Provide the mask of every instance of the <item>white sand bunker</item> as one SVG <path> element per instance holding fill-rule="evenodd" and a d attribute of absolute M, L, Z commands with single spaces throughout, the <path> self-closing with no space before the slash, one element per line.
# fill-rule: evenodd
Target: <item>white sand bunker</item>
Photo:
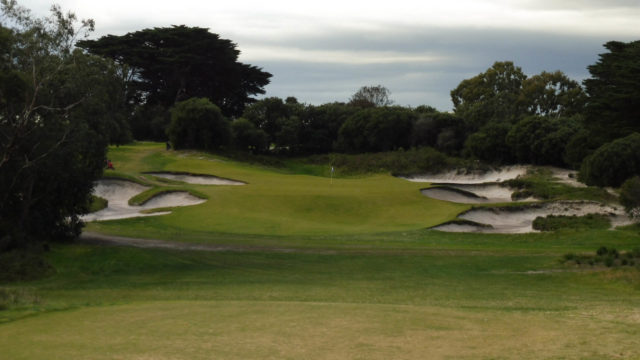
<path fill-rule="evenodd" d="M 471 204 L 490 203 L 513 202 L 511 195 L 513 191 L 508 187 L 493 183 L 486 184 L 439 184 L 440 186 L 420 190 L 422 194 L 431 198 L 458 203 Z"/>
<path fill-rule="evenodd" d="M 587 187 L 587 185 L 578 181 L 577 178 L 577 171 L 566 169 L 554 167 L 547 167 L 551 172 L 556 181 L 561 183 L 576 187 Z"/>
<path fill-rule="evenodd" d="M 472 170 L 454 170 L 439 174 L 417 175 L 401 177 L 409 181 L 416 182 L 438 183 L 457 184 L 475 184 L 491 182 L 493 183 L 513 179 L 526 173 L 529 167 L 518 165 L 505 167 L 495 170 L 486 171 Z"/>
<path fill-rule="evenodd" d="M 217 177 L 212 175 L 196 174 L 181 173 L 173 172 L 149 172 L 145 174 L 147 174 L 166 179 L 188 183 L 192 184 L 205 185 L 230 185 L 234 186 L 241 185 L 245 185 L 246 183 L 239 181 Z"/>
<path fill-rule="evenodd" d="M 467 224 L 461 223 L 453 223 L 439 226 L 432 228 L 439 231 L 454 232 L 508 233 L 522 233 L 535 232 L 531 225 L 536 217 L 544 217 L 549 215 L 582 216 L 589 214 L 599 214 L 608 215 L 613 227 L 631 224 L 632 220 L 622 210 L 611 206 L 589 201 L 560 201 L 551 203 L 537 204 L 511 208 L 506 207 L 500 208 L 492 208 L 474 209 L 459 216 L 459 218 L 471 222 Z"/>
<path fill-rule="evenodd" d="M 140 206 L 132 206 L 128 204 L 129 199 L 149 189 L 149 187 L 132 182 L 123 180 L 107 179 L 103 179 L 96 182 L 93 194 L 100 197 L 105 198 L 108 202 L 108 206 L 104 209 L 81 217 L 83 221 L 89 221 L 112 220 L 136 217 L 153 216 L 169 214 L 171 212 L 166 212 L 142 213 L 141 211 L 167 207 L 187 206 L 196 205 L 206 201 L 196 197 L 184 191 L 164 193 L 155 196 Z"/>

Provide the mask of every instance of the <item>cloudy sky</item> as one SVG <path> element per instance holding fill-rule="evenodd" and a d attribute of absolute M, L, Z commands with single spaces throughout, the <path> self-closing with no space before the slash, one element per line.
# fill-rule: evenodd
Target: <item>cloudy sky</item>
<path fill-rule="evenodd" d="M 84 0 L 19 0 L 20 4 L 31 9 L 36 15 L 45 15 L 53 1 L 82 18 L 92 18 L 97 22 L 94 37 L 110 34 L 120 35 L 145 28 L 178 25 L 205 27 L 238 44 L 242 62 L 258 66 L 273 74 L 272 83 L 266 88 L 268 96 L 295 96 L 302 102 L 317 104 L 335 101 L 346 101 L 360 86 L 382 84 L 391 91 L 391 97 L 397 104 L 415 106 L 427 104 L 444 111 L 452 109 L 449 93 L 460 81 L 483 72 L 496 61 L 511 60 L 529 76 L 544 71 L 561 70 L 575 80 L 581 80 L 589 76 L 586 67 L 596 61 L 598 54 L 604 52 L 602 44 L 609 40 L 630 41 L 640 39 L 640 0 L 504 0 L 342 1 L 257 1 L 183 0 L 179 1 L 115 0 L 104 1 Z"/>

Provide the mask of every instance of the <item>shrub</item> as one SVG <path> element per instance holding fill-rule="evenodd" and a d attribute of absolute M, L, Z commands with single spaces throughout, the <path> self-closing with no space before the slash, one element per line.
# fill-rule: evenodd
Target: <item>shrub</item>
<path fill-rule="evenodd" d="M 626 211 L 633 217 L 640 217 L 640 177 L 636 176 L 626 180 L 623 184 L 620 191 L 620 203 L 624 206 Z"/>
<path fill-rule="evenodd" d="M 611 186 L 618 187 L 627 179 L 631 178 L 632 176 L 640 174 L 640 133 L 634 133 L 626 137 L 621 138 L 601 146 L 592 154 L 583 161 L 580 172 L 580 176 L 588 185 L 607 186 Z"/>
<path fill-rule="evenodd" d="M 231 137 L 230 123 L 223 116 L 219 108 L 213 104 L 206 98 L 192 98 L 185 101 L 177 103 L 171 110 L 171 122 L 167 130 L 167 134 L 172 144 L 175 149 L 196 149 L 209 150 L 218 149 L 229 144 Z"/>

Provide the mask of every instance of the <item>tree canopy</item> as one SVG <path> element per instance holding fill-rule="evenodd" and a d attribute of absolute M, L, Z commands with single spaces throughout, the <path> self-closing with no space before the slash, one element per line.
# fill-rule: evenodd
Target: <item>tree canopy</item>
<path fill-rule="evenodd" d="M 253 95 L 264 94 L 264 88 L 270 81 L 271 74 L 257 67 L 239 62 L 238 57 L 240 52 L 232 41 L 224 39 L 204 28 L 180 26 L 146 29 L 119 36 L 108 35 L 96 40 L 79 41 L 78 46 L 92 53 L 110 58 L 121 64 L 128 66 L 129 100 L 141 104 L 161 104 L 167 109 L 177 102 L 193 97 L 207 98 L 221 109 L 225 116 L 240 116 L 246 104 L 254 102 Z"/>
<path fill-rule="evenodd" d="M 640 40 L 627 43 L 615 41 L 608 42 L 603 46 L 610 52 L 599 55 L 599 60 L 588 68 L 592 77 L 583 81 L 589 97 L 589 103 L 587 109 L 587 123 L 593 136 L 599 138 L 601 143 L 635 132 L 640 132 Z"/>
<path fill-rule="evenodd" d="M 120 122 L 124 117 L 123 99 L 118 67 L 110 61 L 72 49 L 75 39 L 93 30 L 93 20 L 82 21 L 77 27 L 78 20 L 73 13 L 65 13 L 57 6 L 51 7 L 51 16 L 39 19 L 32 17 L 29 11 L 17 5 L 15 1 L 1 0 L 2 15 L 11 20 L 12 28 L 0 26 L 0 41 L 4 44 L 0 49 L 0 111 L 0 251 L 7 248 L 24 246 L 34 242 L 77 235 L 81 225 L 77 215 L 87 211 L 93 182 L 102 174 L 108 142 L 126 142 L 127 134 L 126 123 Z"/>

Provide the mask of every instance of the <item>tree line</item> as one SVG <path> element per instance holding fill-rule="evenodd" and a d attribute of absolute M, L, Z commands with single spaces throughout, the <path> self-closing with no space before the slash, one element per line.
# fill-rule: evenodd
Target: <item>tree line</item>
<path fill-rule="evenodd" d="M 146 29 L 119 36 L 109 35 L 92 41 L 87 38 L 94 29 L 93 20 L 82 20 L 54 5 L 49 16 L 38 19 L 14 0 L 0 0 L 3 21 L 0 25 L 0 251 L 43 239 L 76 237 L 82 224 L 77 215 L 88 210 L 93 182 L 102 175 L 108 144 L 123 144 L 136 139 L 169 141 L 177 149 L 227 150 L 283 156 L 294 156 L 331 153 L 370 153 L 430 147 L 448 155 L 477 159 L 493 164 L 528 163 L 567 166 L 578 169 L 589 185 L 618 186 L 640 172 L 640 42 L 607 42 L 598 62 L 588 67 L 591 77 L 580 84 L 558 71 L 528 76 L 510 61 L 497 62 L 484 72 L 463 81 L 451 93 L 453 112 L 442 112 L 426 105 L 411 108 L 393 105 L 389 90 L 380 85 L 361 87 L 348 101 L 314 105 L 299 103 L 295 97 L 257 99 L 273 76 L 259 67 L 239 62 L 237 45 L 204 28 L 180 26 Z M 622 188 L 635 189 L 633 180 Z"/>

